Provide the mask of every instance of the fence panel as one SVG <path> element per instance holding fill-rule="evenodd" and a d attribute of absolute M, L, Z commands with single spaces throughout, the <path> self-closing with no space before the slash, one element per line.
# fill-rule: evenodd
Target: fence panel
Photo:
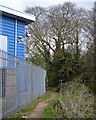
<path fill-rule="evenodd" d="M 4 117 L 5 117 L 10 114 L 12 114 L 15 110 L 15 112 L 21 108 L 22 106 L 26 105 L 32 100 L 36 98 L 41 95 L 42 95 L 46 92 L 45 88 L 45 84 L 46 70 L 35 65 L 31 63 L 29 63 L 25 61 L 20 60 L 20 59 L 8 54 L 3 51 L 0 50 L 0 105 L 3 107 L 0 107 L 0 115 Z"/>
<path fill-rule="evenodd" d="M 2 69 L 0 69 L 0 120 L 2 117 Z"/>
<path fill-rule="evenodd" d="M 26 96 L 26 103 L 29 103 L 31 100 L 31 67 L 29 63 L 25 63 L 25 74 L 26 88 L 27 93 Z"/>
<path fill-rule="evenodd" d="M 17 99 L 16 84 L 16 68 L 15 70 L 16 61 L 14 56 L 10 55 L 5 52 L 0 50 L 0 92 L 1 90 L 0 95 L 0 99 L 3 99 L 1 100 L 0 101 L 2 101 L 1 104 L 2 104 L 0 108 L 2 108 L 2 112 L 0 109 L 1 112 L 0 113 L 3 115 L 1 116 L 5 116 L 11 112 L 9 111 L 12 111 L 17 108 Z"/>
<path fill-rule="evenodd" d="M 26 83 L 25 78 L 25 73 L 24 75 L 25 71 L 25 62 L 18 59 L 18 61 L 16 67 L 17 74 L 18 88 L 18 105 L 19 107 L 24 105 L 26 102 L 26 85 L 25 81 Z"/>

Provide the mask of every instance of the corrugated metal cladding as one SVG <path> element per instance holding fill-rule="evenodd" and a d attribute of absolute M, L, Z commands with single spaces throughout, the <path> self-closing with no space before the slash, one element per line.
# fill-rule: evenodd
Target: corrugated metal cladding
<path fill-rule="evenodd" d="M 17 21 L 17 38 L 18 40 L 19 36 L 22 36 L 22 38 L 25 38 L 25 22 L 18 20 Z M 17 56 L 19 56 L 19 58 L 24 59 L 25 58 L 25 54 L 24 56 L 25 52 L 24 44 L 18 43 L 17 44 Z"/>
<path fill-rule="evenodd" d="M 2 16 L 0 15 L 0 34 L 2 34 Z M 1 14 L 1 13 L 0 13 Z"/>
<path fill-rule="evenodd" d="M 4 35 L 8 37 L 8 53 L 14 55 L 15 55 L 15 23 L 15 19 L 5 16 L 2 16 L 2 35 Z M 23 21 L 17 20 L 17 41 L 20 35 L 21 36 L 24 38 L 25 36 L 25 22 Z M 15 56 L 17 56 L 22 59 L 24 59 L 25 55 L 24 57 L 24 44 L 18 43 L 17 43 L 16 47 L 17 45 L 17 55 Z"/>

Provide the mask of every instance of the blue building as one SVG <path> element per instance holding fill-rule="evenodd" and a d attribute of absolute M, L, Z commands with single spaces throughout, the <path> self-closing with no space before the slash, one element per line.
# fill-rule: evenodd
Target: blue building
<path fill-rule="evenodd" d="M 23 40 L 25 37 L 25 26 L 35 21 L 35 17 L 29 14 L 18 11 L 4 6 L 0 5 L 0 11 L 1 11 L 0 15 L 1 13 L 0 18 L 0 49 L 5 51 L 10 54 L 17 56 L 22 59 L 26 58 L 25 57 L 25 53 L 24 50 L 25 52 L 24 44 L 23 44 L 17 41 L 22 38 Z"/>

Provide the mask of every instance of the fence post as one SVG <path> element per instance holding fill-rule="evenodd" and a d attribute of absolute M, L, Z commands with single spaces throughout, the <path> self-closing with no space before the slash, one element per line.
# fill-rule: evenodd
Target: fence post
<path fill-rule="evenodd" d="M 17 110 L 19 107 L 19 87 L 18 84 L 19 86 L 18 80 L 19 76 L 18 78 L 19 72 L 18 74 L 19 64 L 19 59 L 17 57 L 16 62 L 16 87 L 17 99 Z"/>
<path fill-rule="evenodd" d="M 30 99 L 31 97 L 30 102 L 32 99 L 32 82 L 31 84 L 32 78 L 32 74 L 30 74 L 30 96 L 31 94 Z M 32 65 L 30 61 L 30 73 L 32 73 Z"/>
<path fill-rule="evenodd" d="M 2 69 L 0 69 L 0 119 L 2 119 Z"/>

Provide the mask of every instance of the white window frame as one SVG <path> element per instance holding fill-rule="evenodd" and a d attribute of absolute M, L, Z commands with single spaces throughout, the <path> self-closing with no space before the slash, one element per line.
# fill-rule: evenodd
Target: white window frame
<path fill-rule="evenodd" d="M 7 53 L 8 40 L 7 38 L 9 37 L 2 35 L 0 35 L 0 68 L 8 66 L 7 65 L 7 54 L 6 51 Z M 5 52 L 2 52 L 3 51 Z"/>
<path fill-rule="evenodd" d="M 0 35 L 0 49 L 6 52 L 7 52 L 8 41 L 8 37 L 3 35 Z"/>

